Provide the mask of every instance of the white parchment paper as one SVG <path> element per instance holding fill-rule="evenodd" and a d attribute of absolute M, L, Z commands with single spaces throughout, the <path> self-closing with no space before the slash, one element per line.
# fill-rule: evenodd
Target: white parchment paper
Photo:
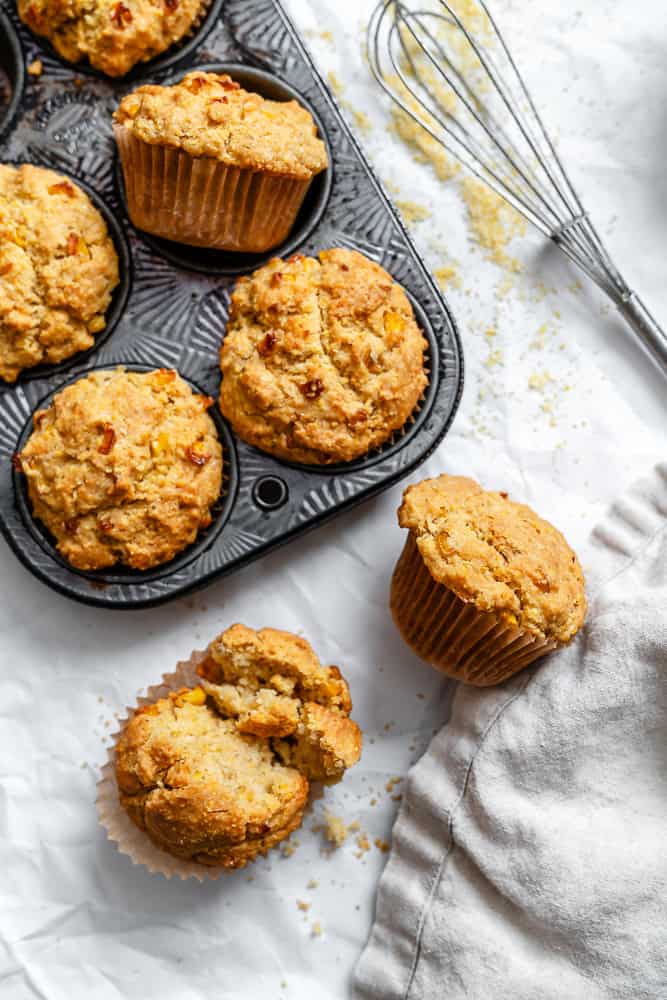
<path fill-rule="evenodd" d="M 394 516 L 403 487 L 397 488 L 191 599 L 146 612 L 107 612 L 76 605 L 49 591 L 20 566 L 3 541 L 0 546 L 0 997 L 9 1000 L 148 1000 L 342 998 L 371 924 L 376 882 L 386 855 L 372 842 L 388 840 L 401 784 L 387 792 L 387 781 L 403 775 L 448 714 L 451 686 L 402 647 L 387 610 L 388 582 L 403 541 Z M 610 500 L 665 453 L 665 386 L 603 301 L 540 239 L 528 236 L 511 247 L 525 268 L 505 297 L 496 294 L 504 276 L 470 240 L 457 188 L 438 181 L 428 165 L 418 165 L 390 130 L 386 105 L 371 82 L 361 55 L 362 26 L 372 9 L 372 0 L 291 0 L 289 7 L 324 72 L 333 71 L 343 84 L 343 100 L 367 115 L 373 127 L 361 137 L 380 175 L 400 191 L 396 199 L 418 202 L 432 214 L 414 226 L 415 241 L 434 270 L 454 259 L 462 284 L 448 293 L 462 330 L 467 388 L 452 432 L 414 479 L 444 471 L 470 474 L 489 487 L 507 490 L 555 522 L 586 560 L 585 539 Z M 133 866 L 106 841 L 94 811 L 95 785 L 118 714 L 173 665 L 234 621 L 302 631 L 325 661 L 339 664 L 351 684 L 355 717 L 366 731 L 362 763 L 313 806 L 289 858 L 280 853 L 213 884 L 174 884 Z M 619 264 L 659 317 L 667 321 L 664 239 L 667 220 L 666 20 L 658 0 L 636 4 L 497 0 L 494 5 L 582 194 Z M 372 848 L 361 852 L 353 836 L 334 853 L 311 828 L 327 809 L 359 823 Z"/>

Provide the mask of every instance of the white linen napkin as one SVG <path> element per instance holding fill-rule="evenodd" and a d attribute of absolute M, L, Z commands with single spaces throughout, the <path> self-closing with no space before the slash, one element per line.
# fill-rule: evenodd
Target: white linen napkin
<path fill-rule="evenodd" d="M 573 644 L 496 689 L 459 688 L 450 720 L 412 771 L 393 835 L 392 851 L 379 885 L 375 923 L 355 975 L 355 996 L 361 1000 L 459 1000 L 575 1000 L 667 998 L 667 462 L 616 505 L 594 533 L 587 563 L 590 605 L 587 624 Z"/>

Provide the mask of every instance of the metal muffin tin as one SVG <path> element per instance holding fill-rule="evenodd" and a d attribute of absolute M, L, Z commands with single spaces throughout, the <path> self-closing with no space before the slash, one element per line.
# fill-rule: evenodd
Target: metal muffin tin
<path fill-rule="evenodd" d="M 463 362 L 455 321 L 278 0 L 216 0 L 198 31 L 182 45 L 115 82 L 87 68 L 69 66 L 19 22 L 13 6 L 0 10 L 0 162 L 29 162 L 65 173 L 84 187 L 104 213 L 118 252 L 122 279 L 109 312 L 110 321 L 93 348 L 60 364 L 27 371 L 12 385 L 0 381 L 0 526 L 10 546 L 28 569 L 56 591 L 87 604 L 128 609 L 160 604 L 204 585 L 394 484 L 424 461 L 443 438 L 456 412 L 463 385 Z M 337 245 L 357 249 L 384 266 L 408 293 L 428 343 L 429 384 L 419 407 L 405 428 L 383 447 L 353 462 L 323 468 L 279 461 L 243 443 L 212 407 L 225 455 L 224 487 L 211 524 L 190 547 L 166 565 L 142 572 L 115 566 L 109 571 L 84 572 L 73 570 L 57 552 L 51 535 L 32 516 L 24 478 L 11 461 L 31 431 L 33 413 L 65 385 L 93 369 L 118 365 L 140 370 L 172 366 L 197 390 L 217 398 L 220 379 L 218 356 L 227 321 L 229 298 L 237 274 L 250 272 L 268 258 L 296 251 L 310 255 Z M 310 109 L 329 148 L 331 168 L 316 180 L 287 243 L 266 255 L 236 255 L 190 248 L 136 232 L 127 218 L 111 129 L 111 115 L 122 96 L 141 82 L 168 82 L 193 69 L 224 65 L 246 86 L 271 97 L 296 97 Z M 41 77 L 26 77 L 23 67 L 39 57 L 44 67 Z"/>

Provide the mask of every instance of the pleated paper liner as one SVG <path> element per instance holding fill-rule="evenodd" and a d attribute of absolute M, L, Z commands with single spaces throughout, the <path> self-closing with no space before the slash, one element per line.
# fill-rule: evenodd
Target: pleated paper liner
<path fill-rule="evenodd" d="M 433 579 L 424 562 L 411 531 L 392 577 L 390 605 L 394 620 L 404 640 L 418 656 L 452 677 L 476 686 L 488 686 L 501 683 L 558 646 L 555 642 L 534 637 L 522 629 L 506 625 L 494 613 L 480 612 L 473 604 L 464 602 L 446 587 Z"/>
<path fill-rule="evenodd" d="M 228 166 L 213 158 L 192 156 L 183 150 L 144 142 L 123 125 L 113 124 L 122 166 L 129 217 L 137 228 L 160 237 L 194 246 L 248 253 L 260 253 L 284 242 L 293 226 L 311 182 Z"/>
<path fill-rule="evenodd" d="M 108 759 L 102 770 L 98 784 L 96 804 L 99 818 L 109 840 L 115 844 L 119 852 L 129 857 L 134 864 L 146 867 L 150 872 L 162 874 L 167 878 L 196 879 L 201 882 L 207 879 L 217 880 L 227 871 L 221 867 L 213 867 L 177 858 L 155 846 L 147 835 L 134 824 L 120 804 L 118 788 L 115 773 L 115 747 L 119 734 L 138 709 L 155 702 L 184 687 L 195 687 L 199 682 L 197 667 L 206 656 L 206 651 L 195 651 L 188 660 L 179 662 L 174 673 L 164 675 L 161 683 L 148 689 L 146 696 L 138 698 L 136 707 L 128 708 L 126 717 L 121 721 L 119 732 L 113 735 L 113 746 L 108 749 Z"/>

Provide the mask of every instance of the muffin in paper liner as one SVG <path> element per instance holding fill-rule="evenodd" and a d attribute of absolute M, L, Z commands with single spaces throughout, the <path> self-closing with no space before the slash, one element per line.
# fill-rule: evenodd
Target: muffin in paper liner
<path fill-rule="evenodd" d="M 113 127 L 123 170 L 128 213 L 133 224 L 139 229 L 163 238 L 193 246 L 247 253 L 262 253 L 282 243 L 291 231 L 312 180 L 302 180 L 230 166 L 210 157 L 195 157 L 181 149 L 150 144 L 136 137 L 123 125 L 115 123 Z"/>
<path fill-rule="evenodd" d="M 503 682 L 541 656 L 570 642 L 584 623 L 587 606 L 583 574 L 578 559 L 559 530 L 526 505 L 510 499 L 506 492 L 487 491 L 469 477 L 441 475 L 407 487 L 398 514 L 399 524 L 410 532 L 392 579 L 390 603 L 393 617 L 404 639 L 418 655 L 452 677 L 480 687 Z"/>
<path fill-rule="evenodd" d="M 473 603 L 463 601 L 447 587 L 433 579 L 420 554 L 414 536 L 410 532 L 392 578 L 390 605 L 393 618 L 404 640 L 417 655 L 449 676 L 476 686 L 488 686 L 500 683 L 558 646 L 556 642 L 531 636 L 525 630 L 503 623 L 499 616 L 478 610 Z"/>
<path fill-rule="evenodd" d="M 352 706 L 347 683 L 336 666 L 323 666 L 306 639 L 267 627 L 258 631 L 236 623 L 214 639 L 205 652 L 195 652 L 129 709 L 111 748 L 98 785 L 97 810 L 110 840 L 134 862 L 169 877 L 218 878 L 223 871 L 240 868 L 283 843 L 301 824 L 309 798 L 317 797 L 317 783 L 335 784 L 361 756 L 361 729 L 349 716 Z M 172 708 L 164 703 L 176 693 Z M 152 712 L 148 707 L 162 701 Z"/>
<path fill-rule="evenodd" d="M 97 788 L 96 804 L 100 823 L 106 830 L 108 839 L 115 844 L 119 852 L 128 856 L 134 864 L 144 866 L 152 873 L 162 874 L 168 879 L 176 877 L 182 879 L 194 878 L 201 882 L 207 879 L 217 880 L 227 870 L 177 858 L 155 846 L 146 834 L 135 825 L 121 806 L 115 772 L 115 753 L 117 740 L 122 730 L 139 708 L 153 703 L 184 687 L 193 687 L 199 683 L 197 668 L 206 657 L 206 651 L 195 651 L 188 660 L 179 662 L 174 672 L 164 675 L 161 684 L 149 687 L 146 695 L 137 699 L 137 706 L 127 709 L 127 714 L 121 722 L 118 732 L 113 735 L 113 744 L 108 750 L 108 759 L 102 769 Z"/>

